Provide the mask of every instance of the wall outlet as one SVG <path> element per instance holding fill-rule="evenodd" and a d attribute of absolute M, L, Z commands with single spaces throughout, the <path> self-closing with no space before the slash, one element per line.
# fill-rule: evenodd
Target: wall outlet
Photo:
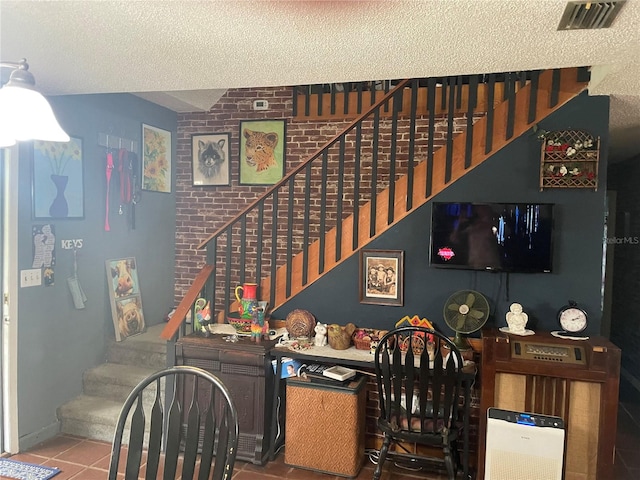
<path fill-rule="evenodd" d="M 41 269 L 26 269 L 20 271 L 20 284 L 21 288 L 27 287 L 38 286 L 42 285 L 42 280 Z"/>

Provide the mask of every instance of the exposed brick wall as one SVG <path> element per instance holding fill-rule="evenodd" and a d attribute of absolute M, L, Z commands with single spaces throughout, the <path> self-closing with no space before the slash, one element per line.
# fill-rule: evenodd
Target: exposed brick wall
<path fill-rule="evenodd" d="M 638 275 L 640 268 L 640 211 L 640 189 L 638 189 L 638 178 L 640 178 L 640 168 L 639 157 L 619 164 L 613 164 L 608 170 L 608 189 L 616 191 L 616 232 L 608 232 L 608 242 L 614 249 L 613 285 L 611 339 L 622 351 L 622 366 L 631 374 L 640 380 L 640 328 L 640 313 L 637 308 L 640 303 L 640 279 Z"/>
<path fill-rule="evenodd" d="M 292 108 L 292 90 L 286 87 L 229 90 L 209 112 L 180 114 L 178 123 L 176 193 L 176 275 L 175 302 L 178 303 L 205 262 L 205 250 L 197 250 L 198 245 L 237 214 L 250 203 L 258 198 L 270 187 L 239 185 L 239 124 L 241 120 L 286 119 L 286 173 L 290 171 L 308 158 L 349 125 L 346 121 L 321 122 L 295 119 L 291 116 Z M 339 175 L 337 163 L 339 146 L 332 147 L 328 156 L 327 181 L 323 183 L 320 164 L 316 161 L 312 170 L 310 192 L 311 218 L 318 222 L 321 203 L 321 187 L 326 185 L 327 229 L 336 224 L 339 177 L 343 183 L 343 205 L 342 218 L 351 213 L 354 201 L 354 180 L 355 132 L 345 138 L 344 146 L 346 163 L 343 175 Z M 231 186 L 192 187 L 191 156 L 191 134 L 231 132 Z M 285 258 L 287 231 L 290 223 L 293 231 L 292 249 L 294 256 L 302 247 L 303 224 L 301 218 L 306 189 L 304 179 L 297 176 L 293 191 L 295 211 L 293 219 L 288 218 L 288 188 L 283 191 L 278 204 L 278 230 L 280 234 L 276 248 L 276 258 L 279 263 Z M 368 201 L 372 195 L 371 168 L 374 151 L 372 121 L 363 123 L 361 141 L 360 204 Z M 383 119 L 379 125 L 377 152 L 378 177 L 374 185 L 378 192 L 389 184 L 389 165 L 393 133 L 391 119 Z M 396 179 L 406 171 L 409 151 L 409 119 L 401 118 L 398 122 L 396 138 Z M 262 277 L 268 274 L 272 249 L 270 237 L 272 204 L 266 202 L 262 229 L 264 235 L 262 251 Z M 426 158 L 428 121 L 423 117 L 417 121 L 414 154 L 416 162 Z M 251 267 L 257 263 L 255 252 L 257 216 L 249 216 L 246 244 L 248 250 L 246 263 Z M 436 118 L 434 142 L 436 146 L 444 144 L 447 127 L 446 118 Z M 241 248 L 238 235 L 234 235 L 233 242 L 234 263 L 231 268 L 231 278 L 240 279 L 237 255 Z M 254 111 L 252 105 L 254 99 L 266 99 L 269 103 L 269 111 Z M 309 227 L 311 241 L 319 236 L 319 222 Z M 455 131 L 459 132 L 466 123 L 465 117 L 461 116 L 455 120 Z M 226 245 L 227 239 L 223 236 L 217 245 Z M 215 265 L 224 265 L 223 257 Z"/>

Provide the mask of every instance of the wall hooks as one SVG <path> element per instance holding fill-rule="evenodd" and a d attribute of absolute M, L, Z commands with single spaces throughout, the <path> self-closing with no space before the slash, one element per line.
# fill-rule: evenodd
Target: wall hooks
<path fill-rule="evenodd" d="M 98 144 L 103 147 L 115 149 L 119 149 L 124 148 L 130 152 L 137 153 L 138 151 L 138 141 L 115 135 L 107 133 L 100 132 L 98 135 Z"/>

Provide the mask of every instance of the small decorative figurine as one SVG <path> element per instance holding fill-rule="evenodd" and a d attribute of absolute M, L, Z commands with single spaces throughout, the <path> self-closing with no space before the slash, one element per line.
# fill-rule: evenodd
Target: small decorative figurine
<path fill-rule="evenodd" d="M 517 303 L 512 303 L 510 307 L 510 311 L 506 313 L 506 319 L 508 326 L 500 328 L 501 331 L 517 335 L 532 335 L 534 332 L 525 328 L 528 321 L 528 315 L 524 313 L 521 304 Z"/>
<path fill-rule="evenodd" d="M 348 349 L 351 345 L 353 332 L 355 331 L 356 327 L 353 323 L 349 323 L 343 327 L 337 324 L 332 324 L 327 326 L 328 343 L 333 348 L 337 350 L 343 350 Z"/>
<path fill-rule="evenodd" d="M 263 338 L 269 338 L 269 322 L 267 319 L 267 315 L 268 301 L 259 301 L 257 311 L 259 323 L 262 325 L 262 334 Z"/>
<path fill-rule="evenodd" d="M 197 333 L 201 333 L 205 336 L 209 336 L 209 330 L 207 326 L 211 322 L 210 303 L 203 298 L 199 298 L 195 303 L 195 309 L 194 329 Z"/>
<path fill-rule="evenodd" d="M 263 335 L 265 328 L 265 313 L 267 302 L 261 302 L 265 305 L 258 305 L 254 310 L 252 314 L 251 335 L 253 341 L 259 342 Z"/>
<path fill-rule="evenodd" d="M 327 345 L 327 324 L 325 324 L 318 322 L 314 328 L 316 334 L 314 338 L 314 345 L 319 347 Z"/>
<path fill-rule="evenodd" d="M 278 342 L 282 344 L 290 341 L 289 333 L 288 332 L 284 332 L 281 336 Z"/>
<path fill-rule="evenodd" d="M 260 324 L 257 320 L 257 315 L 258 314 L 254 315 L 254 320 L 252 320 L 251 327 L 250 326 L 251 332 L 251 336 L 252 340 L 258 342 L 261 340 L 263 327 Z"/>

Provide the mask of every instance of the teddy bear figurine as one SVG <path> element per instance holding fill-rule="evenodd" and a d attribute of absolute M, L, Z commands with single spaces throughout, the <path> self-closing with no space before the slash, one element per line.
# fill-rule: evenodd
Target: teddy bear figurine
<path fill-rule="evenodd" d="M 323 324 L 318 322 L 314 328 L 315 333 L 314 342 L 314 346 L 325 346 L 327 343 L 327 324 Z"/>

